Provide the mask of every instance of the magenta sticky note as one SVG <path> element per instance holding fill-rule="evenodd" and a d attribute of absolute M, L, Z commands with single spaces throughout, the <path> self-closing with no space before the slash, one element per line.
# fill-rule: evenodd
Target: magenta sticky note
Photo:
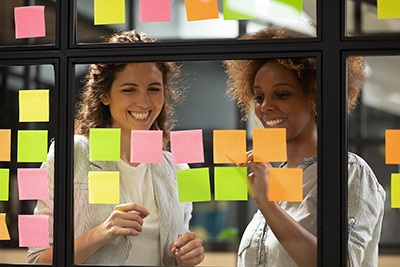
<path fill-rule="evenodd" d="M 171 19 L 171 0 L 140 0 L 140 22 L 169 22 Z"/>
<path fill-rule="evenodd" d="M 47 175 L 47 168 L 19 168 L 17 171 L 17 175 L 19 195 L 19 200 L 30 200 L 45 199 L 49 199 L 49 189 Z"/>
<path fill-rule="evenodd" d="M 172 164 L 187 163 L 203 163 L 204 161 L 203 133 L 202 130 L 187 130 L 183 131 L 174 131 L 170 133 L 170 138 L 172 158 Z"/>
<path fill-rule="evenodd" d="M 156 130 L 132 130 L 131 133 L 131 156 L 130 163 L 162 163 L 163 138 L 163 132 Z"/>
<path fill-rule="evenodd" d="M 49 216 L 47 215 L 18 215 L 19 247 L 49 247 L 49 222 L 48 224 Z"/>
<path fill-rule="evenodd" d="M 15 7 L 14 11 L 15 27 L 15 33 L 16 39 L 26 38 L 41 37 L 45 37 L 46 33 L 45 26 L 45 6 L 24 6 L 22 7 Z"/>

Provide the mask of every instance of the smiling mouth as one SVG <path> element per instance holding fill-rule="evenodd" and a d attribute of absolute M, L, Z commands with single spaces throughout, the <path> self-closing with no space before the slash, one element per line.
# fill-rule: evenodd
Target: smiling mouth
<path fill-rule="evenodd" d="M 127 112 L 134 118 L 139 120 L 143 120 L 147 119 L 150 113 L 150 111 L 149 111 L 145 113 L 140 113 L 129 111 Z"/>
<path fill-rule="evenodd" d="M 265 121 L 265 124 L 269 127 L 273 127 L 283 122 L 285 120 L 283 119 L 275 119 L 277 120 L 273 120 Z"/>

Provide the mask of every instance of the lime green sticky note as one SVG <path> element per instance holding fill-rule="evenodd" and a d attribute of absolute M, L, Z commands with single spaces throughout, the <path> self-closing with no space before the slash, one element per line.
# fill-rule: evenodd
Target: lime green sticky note
<path fill-rule="evenodd" d="M 0 169 L 0 201 L 8 201 L 9 199 L 9 169 Z"/>
<path fill-rule="evenodd" d="M 256 15 L 255 0 L 224 0 L 223 2 L 224 20 L 242 20 L 255 19 Z"/>
<path fill-rule="evenodd" d="M 177 173 L 178 188 L 179 198 L 179 202 L 192 202 L 211 201 L 211 195 L 209 175 L 209 168 L 198 168 L 196 169 L 178 170 Z"/>
<path fill-rule="evenodd" d="M 19 122 L 49 122 L 49 90 L 19 90 Z"/>
<path fill-rule="evenodd" d="M 121 129 L 117 128 L 91 128 L 90 131 L 90 135 L 89 160 L 94 161 L 120 161 L 120 147 Z"/>
<path fill-rule="evenodd" d="M 398 173 L 393 173 L 391 176 L 391 204 L 392 208 L 400 208 L 400 174 Z"/>
<path fill-rule="evenodd" d="M 383 19 L 400 18 L 400 1 L 398 0 L 377 0 L 377 13 L 378 19 Z"/>
<path fill-rule="evenodd" d="M 94 25 L 116 24 L 120 24 L 125 23 L 125 0 L 94 0 Z"/>
<path fill-rule="evenodd" d="M 303 2 L 303 0 L 270 0 L 269 12 L 268 17 L 274 18 L 291 19 L 300 19 L 302 10 Z"/>
<path fill-rule="evenodd" d="M 17 162 L 46 162 L 47 160 L 48 130 L 19 130 L 18 133 L 17 158 Z"/>
<path fill-rule="evenodd" d="M 234 201 L 237 200 L 241 200 L 245 201 L 248 200 L 247 179 L 247 167 L 214 167 L 215 200 L 223 200 L 227 201 L 230 200 Z"/>
<path fill-rule="evenodd" d="M 119 199 L 120 195 L 119 188 L 119 172 L 115 171 L 92 171 L 94 172 L 89 172 L 88 176 L 89 196 L 89 203 L 94 204 L 119 204 Z"/>

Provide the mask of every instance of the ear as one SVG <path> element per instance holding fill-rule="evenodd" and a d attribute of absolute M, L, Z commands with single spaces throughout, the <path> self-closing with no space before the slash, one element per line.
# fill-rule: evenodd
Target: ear
<path fill-rule="evenodd" d="M 107 106 L 108 104 L 109 106 L 109 99 L 108 95 L 102 95 L 100 98 L 103 104 Z"/>

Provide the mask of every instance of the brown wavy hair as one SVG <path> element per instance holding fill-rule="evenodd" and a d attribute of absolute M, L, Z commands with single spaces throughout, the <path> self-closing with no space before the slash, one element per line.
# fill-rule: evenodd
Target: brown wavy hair
<path fill-rule="evenodd" d="M 241 108 L 244 120 L 247 119 L 248 111 L 252 108 L 253 101 L 255 96 L 253 87 L 256 74 L 261 66 L 270 61 L 274 61 L 291 70 L 308 97 L 309 102 L 314 112 L 317 117 L 317 65 L 316 58 L 285 58 L 283 59 L 268 59 L 242 60 L 226 61 L 225 64 L 229 78 L 228 81 L 228 88 L 227 92 L 235 99 L 237 99 L 239 107 Z M 363 58 L 358 56 L 353 56 L 347 58 L 348 77 L 347 81 L 348 87 L 348 113 L 356 107 L 359 94 L 365 78 Z M 313 37 L 287 28 L 277 26 L 273 26 L 259 31 L 255 33 L 245 35 L 240 39 L 269 39 L 292 38 L 300 38 Z"/>
<path fill-rule="evenodd" d="M 109 106 L 103 104 L 101 98 L 109 93 L 117 73 L 121 72 L 128 63 L 99 63 L 97 64 L 91 64 L 87 73 L 84 79 L 84 86 L 81 95 L 81 100 L 77 105 L 77 111 L 75 121 L 75 134 L 89 137 L 90 128 L 106 128 L 111 127 L 111 116 Z M 181 91 L 178 85 L 178 79 L 181 73 L 180 67 L 175 62 L 155 62 L 155 64 L 162 74 L 164 88 L 164 105 L 159 115 L 151 126 L 150 130 L 163 130 L 164 149 L 169 141 L 169 133 L 174 125 L 174 104 L 178 102 L 181 98 Z M 155 40 L 142 33 L 134 30 L 114 34 L 108 41 L 110 43 L 139 43 L 154 42 Z"/>

